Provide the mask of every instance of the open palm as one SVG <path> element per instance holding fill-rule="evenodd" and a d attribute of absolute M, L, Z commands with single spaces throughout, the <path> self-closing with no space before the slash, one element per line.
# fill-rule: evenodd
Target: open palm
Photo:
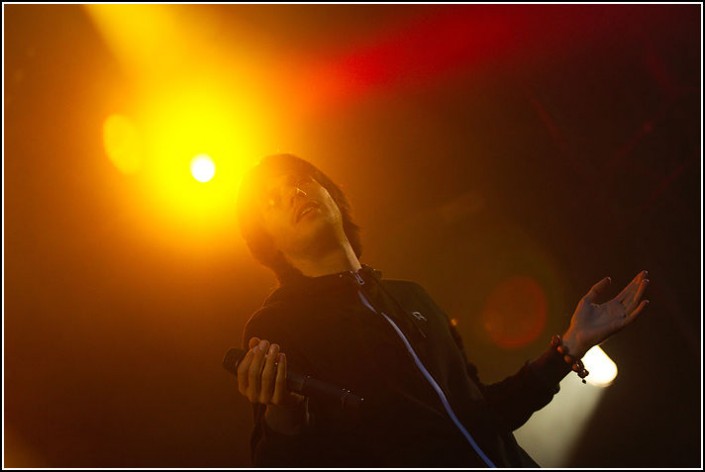
<path fill-rule="evenodd" d="M 611 283 L 611 279 L 607 277 L 596 283 L 578 304 L 571 319 L 570 325 L 563 338 L 571 353 L 579 358 L 591 347 L 602 342 L 634 321 L 648 303 L 648 300 L 641 300 L 649 281 L 646 277 L 648 273 L 642 270 L 616 297 L 604 303 L 596 303 L 597 299 Z"/>

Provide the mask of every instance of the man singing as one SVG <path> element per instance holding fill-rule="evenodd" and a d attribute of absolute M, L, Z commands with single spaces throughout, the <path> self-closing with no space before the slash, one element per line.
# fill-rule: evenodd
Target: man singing
<path fill-rule="evenodd" d="M 485 386 L 479 379 L 476 368 L 466 358 L 462 341 L 449 319 L 422 287 L 414 282 L 382 279 L 380 272 L 360 263 L 361 245 L 357 226 L 352 222 L 349 203 L 340 188 L 311 163 L 290 154 L 265 157 L 248 175 L 242 184 L 238 206 L 242 233 L 254 257 L 275 273 L 280 285 L 249 320 L 242 336 L 247 352 L 237 368 L 238 391 L 253 404 L 255 424 L 251 442 L 254 465 L 265 467 L 532 467 L 538 466 L 517 443 L 512 433 L 558 393 L 560 380 L 573 370 L 581 377 L 588 375 L 580 359 L 590 349 L 635 320 L 649 301 L 641 299 L 648 283 L 643 270 L 614 299 L 598 305 L 598 297 L 610 284 L 609 277 L 597 282 L 579 302 L 563 336 L 554 336 L 544 354 L 501 382 Z M 352 410 L 321 398 L 305 397 L 287 389 L 287 366 L 295 371 L 346 388 L 365 399 L 362 407 Z"/>

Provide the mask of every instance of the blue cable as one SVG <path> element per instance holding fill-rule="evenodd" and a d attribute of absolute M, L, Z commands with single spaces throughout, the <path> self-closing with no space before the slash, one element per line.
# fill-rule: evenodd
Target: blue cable
<path fill-rule="evenodd" d="M 460 421 L 454 412 L 442 389 L 418 357 L 405 335 L 391 318 L 383 312 L 378 312 L 371 304 L 360 290 L 357 291 L 364 305 L 376 314 L 381 314 L 394 329 L 405 345 L 408 351 L 411 355 L 417 367 L 436 392 L 443 405 L 451 419 L 475 451 L 486 464 L 489 468 L 496 468 L 496 466 L 480 448 L 472 436 Z"/>

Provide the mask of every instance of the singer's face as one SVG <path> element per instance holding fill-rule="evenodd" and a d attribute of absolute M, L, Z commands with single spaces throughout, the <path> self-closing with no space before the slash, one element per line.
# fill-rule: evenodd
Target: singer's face
<path fill-rule="evenodd" d="M 273 239 L 277 248 L 287 256 L 295 257 L 310 254 L 319 244 L 325 244 L 337 235 L 344 234 L 341 213 L 328 191 L 311 177 L 292 173 L 285 173 L 272 178 L 265 182 L 260 201 L 260 207 L 265 229 Z"/>

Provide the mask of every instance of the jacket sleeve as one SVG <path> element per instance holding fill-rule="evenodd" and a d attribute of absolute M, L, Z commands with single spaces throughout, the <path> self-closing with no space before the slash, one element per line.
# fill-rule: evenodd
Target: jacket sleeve
<path fill-rule="evenodd" d="M 467 360 L 461 337 L 454 327 L 450 326 L 454 338 L 466 361 L 468 372 L 473 381 L 479 386 L 490 407 L 509 430 L 514 430 L 522 426 L 534 412 L 546 406 L 560 389 L 559 382 L 570 372 L 570 368 L 554 349 L 549 348 L 539 357 L 534 361 L 525 363 L 519 371 L 499 382 L 487 385 L 483 384 L 480 380 L 476 366 Z"/>
<path fill-rule="evenodd" d="M 462 339 L 457 330 L 450 322 L 448 315 L 442 310 L 422 287 L 417 285 L 426 300 L 433 308 L 445 318 L 453 338 L 465 361 L 470 378 L 478 385 L 489 406 L 502 422 L 508 430 L 512 431 L 523 425 L 533 413 L 548 404 L 559 390 L 559 382 L 570 372 L 570 368 L 556 351 L 549 348 L 542 355 L 532 362 L 528 362 L 516 373 L 499 382 L 487 385 L 483 384 L 480 380 L 476 366 L 468 361 Z"/>

